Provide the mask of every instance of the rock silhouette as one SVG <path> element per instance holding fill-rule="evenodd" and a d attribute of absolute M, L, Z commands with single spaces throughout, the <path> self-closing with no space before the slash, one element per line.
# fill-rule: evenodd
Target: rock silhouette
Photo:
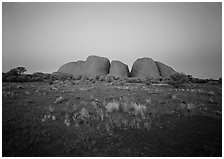
<path fill-rule="evenodd" d="M 70 74 L 75 78 L 77 78 L 80 76 L 85 76 L 89 78 L 93 78 L 96 76 L 107 75 L 109 72 L 110 62 L 107 58 L 103 57 L 95 56 L 90 56 L 85 60 L 87 61 L 84 61 L 70 62 L 61 66 L 57 72 L 63 73 Z"/>
<path fill-rule="evenodd" d="M 153 78 L 161 78 L 159 77 L 169 78 L 172 74 L 176 73 L 176 71 L 170 67 L 162 63 L 146 57 L 137 59 L 134 63 L 132 67 L 131 73 L 129 73 L 129 70 L 127 65 L 119 61 L 117 61 L 113 60 L 110 65 L 110 61 L 105 57 L 93 56 L 94 55 L 87 57 L 86 61 L 69 62 L 61 66 L 58 71 L 53 73 L 52 75 L 61 77 L 62 75 L 71 76 L 74 78 L 78 78 L 81 76 L 85 76 L 89 78 L 93 78 L 97 76 L 112 75 L 112 76 L 124 78 L 125 77 L 134 77 L 142 79 Z"/>
<path fill-rule="evenodd" d="M 115 61 L 115 60 L 111 62 L 111 64 L 109 74 L 115 77 L 122 77 L 120 78 L 128 77 L 129 75 L 129 70 L 127 65 L 119 61 Z"/>
<path fill-rule="evenodd" d="M 155 62 L 159 70 L 161 77 L 165 78 L 169 78 L 171 75 L 176 73 L 176 71 L 175 71 L 170 67 L 160 62 L 156 61 Z"/>
<path fill-rule="evenodd" d="M 85 72 L 86 68 L 86 66 L 85 61 L 78 61 L 76 62 L 70 62 L 61 66 L 57 72 L 62 73 L 70 74 L 71 75 L 75 78 L 77 78 Z"/>
<path fill-rule="evenodd" d="M 139 79 L 154 78 L 159 78 L 161 77 L 160 74 L 159 70 L 155 62 L 150 58 L 140 58 L 138 59 L 137 59 L 134 63 L 132 67 L 131 74 L 132 77 L 141 78 Z"/>
<path fill-rule="evenodd" d="M 106 58 L 105 57 L 93 56 L 89 56 L 86 61 L 86 68 L 87 66 L 85 73 L 83 74 L 89 78 L 93 78 L 97 76 L 107 75 L 109 72 L 110 65 L 110 61 Z"/>

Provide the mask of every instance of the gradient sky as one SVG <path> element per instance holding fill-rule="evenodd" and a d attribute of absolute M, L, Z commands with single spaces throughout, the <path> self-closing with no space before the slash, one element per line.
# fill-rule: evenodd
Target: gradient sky
<path fill-rule="evenodd" d="M 119 60 L 129 65 L 130 71 L 135 59 L 142 57 L 149 57 L 153 59 L 164 63 L 172 67 L 177 71 L 192 75 L 201 78 L 212 78 L 216 79 L 222 76 L 222 6 L 221 2 L 217 3 L 158 3 L 147 2 L 143 3 L 60 3 L 23 3 L 3 2 L 2 34 L 3 36 L 2 43 L 2 71 L 6 72 L 15 67 L 19 66 L 23 66 L 28 70 L 27 73 L 39 72 L 47 72 L 51 73 L 57 71 L 60 66 L 68 62 L 80 60 L 84 60 L 90 55 L 97 55 L 106 57 L 110 60 Z"/>

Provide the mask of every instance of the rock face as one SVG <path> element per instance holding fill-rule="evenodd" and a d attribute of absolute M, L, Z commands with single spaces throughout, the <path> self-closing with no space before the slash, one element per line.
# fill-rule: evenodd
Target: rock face
<path fill-rule="evenodd" d="M 92 77 L 106 75 L 109 73 L 110 64 L 110 61 L 106 58 L 105 57 L 93 56 L 89 56 L 86 61 L 86 70 L 84 74 L 85 75 L 89 78 L 94 78 Z"/>
<path fill-rule="evenodd" d="M 132 67 L 131 73 L 129 75 L 129 70 L 127 65 L 119 61 L 112 61 L 110 66 L 110 61 L 106 58 L 104 57 L 94 56 L 90 56 L 84 61 L 70 62 L 60 67 L 58 71 L 53 73 L 52 76 L 58 77 L 65 76 L 71 76 L 74 78 L 78 78 L 81 76 L 85 76 L 89 78 L 93 78 L 97 76 L 110 75 L 123 78 L 126 77 L 134 77 L 142 79 L 151 78 L 159 78 L 161 77 L 168 78 L 173 74 L 177 72 L 172 69 L 172 68 L 160 62 L 152 60 L 151 58 L 140 58 L 135 61 Z"/>
<path fill-rule="evenodd" d="M 171 75 L 176 73 L 176 71 L 175 71 L 170 67 L 160 62 L 156 61 L 155 61 L 159 70 L 161 77 L 165 78 L 169 78 Z"/>
<path fill-rule="evenodd" d="M 61 66 L 57 72 L 61 73 L 65 73 L 68 74 L 73 75 L 74 78 L 76 78 L 81 75 L 83 75 L 83 72 L 86 70 L 85 61 L 78 61 L 76 62 L 70 62 Z"/>
<path fill-rule="evenodd" d="M 155 62 L 150 58 L 140 58 L 138 59 L 134 62 L 134 63 L 132 67 L 131 74 L 132 77 L 141 78 L 139 79 L 154 78 L 158 78 L 160 77 L 160 73 L 158 68 Z"/>
<path fill-rule="evenodd" d="M 108 59 L 104 57 L 94 56 L 90 56 L 85 60 L 87 61 L 84 61 L 70 62 L 61 66 L 57 72 L 62 73 L 70 74 L 71 75 L 75 78 L 79 77 L 81 75 L 85 76 L 89 78 L 92 78 L 99 75 L 99 76 L 103 75 L 107 75 L 109 72 L 110 63 Z"/>
<path fill-rule="evenodd" d="M 111 62 L 110 71 L 109 69 L 109 74 L 116 77 L 122 77 L 120 78 L 128 77 L 129 75 L 129 70 L 127 65 L 119 61 L 115 61 L 115 60 Z"/>

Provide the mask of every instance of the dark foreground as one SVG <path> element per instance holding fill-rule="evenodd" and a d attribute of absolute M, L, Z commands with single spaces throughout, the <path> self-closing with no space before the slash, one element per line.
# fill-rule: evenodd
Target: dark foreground
<path fill-rule="evenodd" d="M 50 85 L 44 82 L 36 83 L 3 83 L 2 120 L 2 148 L 3 156 L 97 156 L 184 156 L 222 156 L 222 90 L 221 85 L 198 84 L 188 85 L 183 89 L 175 89 L 168 85 L 155 85 L 135 84 L 131 83 L 127 84 L 117 82 L 109 83 L 98 81 L 95 84 L 90 81 L 86 82 L 57 81 Z"/>

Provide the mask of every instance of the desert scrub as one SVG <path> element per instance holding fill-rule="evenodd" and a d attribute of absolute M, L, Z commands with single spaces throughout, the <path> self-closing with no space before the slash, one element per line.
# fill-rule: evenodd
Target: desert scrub
<path fill-rule="evenodd" d="M 176 73 L 172 75 L 171 74 L 171 78 L 170 81 L 166 82 L 169 84 L 175 87 L 175 88 L 179 88 L 185 86 L 183 85 L 190 82 L 190 81 L 189 77 L 186 75 L 182 73 Z"/>
<path fill-rule="evenodd" d="M 111 75 L 106 75 L 106 77 L 105 81 L 109 83 L 110 83 L 115 80 L 115 77 Z"/>
<path fill-rule="evenodd" d="M 119 104 L 120 106 L 119 102 L 115 101 L 111 102 L 109 102 L 106 106 L 105 108 L 107 113 L 111 113 L 114 112 L 119 111 Z"/>
<path fill-rule="evenodd" d="M 87 119 L 91 118 L 90 117 L 90 115 L 87 109 L 86 108 L 82 108 L 80 111 L 80 118 L 84 120 Z"/>
<path fill-rule="evenodd" d="M 126 81 L 129 83 L 144 83 L 144 81 L 143 80 L 139 78 L 132 77 L 130 78 L 126 78 Z"/>
<path fill-rule="evenodd" d="M 130 106 L 131 112 L 132 110 L 135 116 L 136 116 L 140 115 L 142 119 L 145 119 L 145 114 L 147 110 L 146 106 L 141 104 L 136 104 L 138 103 L 131 102 Z"/>
<path fill-rule="evenodd" d="M 139 116 L 143 119 L 145 119 L 145 114 L 147 111 L 147 107 L 144 105 L 133 102 L 130 102 L 130 103 L 126 101 L 125 101 L 121 104 L 120 109 L 123 113 L 130 114 L 135 116 Z"/>

